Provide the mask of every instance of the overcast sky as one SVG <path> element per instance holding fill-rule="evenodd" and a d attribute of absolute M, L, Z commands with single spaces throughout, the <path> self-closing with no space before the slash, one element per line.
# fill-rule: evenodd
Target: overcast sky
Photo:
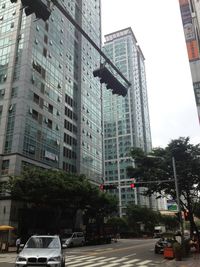
<path fill-rule="evenodd" d="M 191 75 L 189 65 L 181 20 L 178 0 L 107 0 L 102 0 L 102 25 L 103 35 L 125 28 L 131 27 L 140 46 L 145 57 L 147 83 L 149 106 L 152 140 L 153 148 L 158 146 L 165 147 L 172 139 L 176 139 L 181 136 L 185 137 L 189 136 L 192 144 L 200 143 L 200 129 L 194 95 L 193 91 Z"/>

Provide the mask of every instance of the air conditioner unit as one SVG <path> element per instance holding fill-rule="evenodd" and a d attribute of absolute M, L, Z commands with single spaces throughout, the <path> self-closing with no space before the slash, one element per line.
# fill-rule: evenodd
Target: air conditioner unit
<path fill-rule="evenodd" d="M 49 106 L 48 102 L 44 101 L 43 104 L 44 106 L 48 108 Z"/>
<path fill-rule="evenodd" d="M 59 140 L 56 140 L 56 145 L 59 146 L 60 144 Z"/>
<path fill-rule="evenodd" d="M 11 104 L 9 108 L 9 111 L 12 111 L 13 109 L 13 105 Z"/>

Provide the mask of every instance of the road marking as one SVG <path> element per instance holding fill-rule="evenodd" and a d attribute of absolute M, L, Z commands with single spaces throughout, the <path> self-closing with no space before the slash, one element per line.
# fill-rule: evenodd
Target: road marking
<path fill-rule="evenodd" d="M 139 259 L 134 259 L 132 260 L 126 261 L 126 265 L 127 264 L 135 263 L 141 260 Z"/>
<path fill-rule="evenodd" d="M 124 257 L 120 259 L 114 261 L 114 263 L 118 263 L 124 261 L 124 262 L 128 259 Z"/>
<path fill-rule="evenodd" d="M 136 264 L 139 266 L 147 266 L 145 265 L 149 263 L 153 261 L 151 260 L 145 260 L 139 263 Z"/>
<path fill-rule="evenodd" d="M 87 256 L 83 255 L 85 256 L 80 256 L 79 258 L 79 255 L 77 259 L 77 256 L 73 256 L 65 257 L 65 260 L 68 261 L 72 259 L 75 259 L 75 261 L 82 261 L 84 259 L 91 260 L 89 259 L 94 259 L 97 257 L 93 256 Z"/>
<path fill-rule="evenodd" d="M 139 245 L 135 245 L 123 248 L 115 248 L 114 251 L 116 252 L 120 251 L 124 251 L 136 248 L 144 247 L 144 244 L 137 244 Z M 92 252 L 87 253 L 90 255 L 95 255 L 109 253 L 112 251 L 108 250 L 110 251 L 106 251 L 96 252 L 98 251 Z M 147 245 L 151 244 L 150 241 Z"/>
<path fill-rule="evenodd" d="M 134 253 L 132 254 L 126 255 L 125 258 L 131 257 L 132 256 L 136 256 L 136 253 Z"/>
<path fill-rule="evenodd" d="M 109 264 L 106 264 L 106 267 L 110 267 L 118 265 L 118 263 L 113 263 Z"/>
<path fill-rule="evenodd" d="M 117 257 L 110 257 L 108 258 L 104 259 L 106 260 L 102 260 L 102 262 L 109 261 L 107 260 L 112 261 L 118 259 Z M 98 259 L 98 258 L 97 257 L 97 259 Z"/>
<path fill-rule="evenodd" d="M 93 263 L 89 265 L 86 266 L 88 267 L 92 267 L 101 265 L 102 267 L 102 262 L 98 262 L 100 263 Z M 111 266 L 117 266 L 115 265 L 117 264 L 113 265 Z M 108 266 L 107 263 L 106 266 Z M 72 266 L 73 266 L 73 265 L 72 264 Z"/>

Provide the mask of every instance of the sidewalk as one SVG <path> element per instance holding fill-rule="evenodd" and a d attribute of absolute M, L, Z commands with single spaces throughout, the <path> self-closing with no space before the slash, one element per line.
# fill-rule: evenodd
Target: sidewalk
<path fill-rule="evenodd" d="M 165 267 L 200 267 L 200 256 L 199 254 L 198 258 L 194 258 L 194 256 L 193 255 L 189 256 L 191 257 L 185 258 L 181 261 L 171 260 L 167 260 L 160 265 L 160 266 Z"/>

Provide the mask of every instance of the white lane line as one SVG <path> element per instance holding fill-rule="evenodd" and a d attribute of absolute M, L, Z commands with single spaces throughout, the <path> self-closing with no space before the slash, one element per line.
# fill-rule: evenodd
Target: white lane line
<path fill-rule="evenodd" d="M 74 267 L 83 266 L 87 265 L 87 266 L 91 266 L 95 265 L 94 261 L 95 263 L 98 259 L 99 260 L 101 261 L 97 264 L 99 265 L 105 262 L 106 261 L 107 263 L 108 259 L 107 258 L 107 261 L 105 257 L 98 257 L 98 258 L 87 260 L 84 262 L 83 261 L 84 259 L 81 260 L 81 262 L 77 260 L 76 262 L 76 260 L 71 263 L 73 264 L 67 263 L 70 264 L 70 267 Z M 90 264 L 91 264 L 93 265 L 88 265 Z M 103 259 L 105 260 L 100 260 Z"/>
<path fill-rule="evenodd" d="M 137 263 L 138 266 L 142 266 L 146 265 L 151 262 L 153 261 L 151 260 L 145 260 L 139 263 Z"/>
<path fill-rule="evenodd" d="M 69 257 L 65 258 L 65 261 L 69 261 L 73 260 L 78 261 L 87 260 L 96 259 L 96 257 L 92 256 L 83 256 L 85 257 L 81 256 L 83 257 L 76 256 L 72 256 L 74 257 Z"/>
<path fill-rule="evenodd" d="M 135 259 L 127 261 L 124 263 L 129 264 L 135 263 L 141 260 L 139 259 Z"/>
<path fill-rule="evenodd" d="M 116 260 L 118 258 L 116 257 L 109 257 L 111 258 L 106 258 L 100 262 L 111 261 Z"/>
<path fill-rule="evenodd" d="M 116 260 L 113 261 L 113 263 L 119 263 L 124 261 L 125 263 L 127 259 L 128 258 L 123 257 L 123 258 Z"/>
<path fill-rule="evenodd" d="M 126 255 L 125 258 L 132 257 L 132 256 L 136 256 L 136 253 L 134 253 L 132 254 Z"/>
<path fill-rule="evenodd" d="M 92 267 L 101 265 L 102 267 L 102 262 L 98 262 L 100 263 L 94 263 L 90 265 L 87 265 L 87 267 Z M 106 266 L 108 266 L 107 263 Z"/>
<path fill-rule="evenodd" d="M 95 258 L 95 256 L 84 256 L 86 255 L 80 256 L 75 255 L 71 255 L 69 256 L 65 256 L 66 261 L 67 259 L 76 258 L 78 257 L 80 259 L 84 259 Z"/>
<path fill-rule="evenodd" d="M 118 263 L 112 263 L 110 264 L 106 264 L 106 267 L 112 267 L 117 265 L 118 267 Z"/>

